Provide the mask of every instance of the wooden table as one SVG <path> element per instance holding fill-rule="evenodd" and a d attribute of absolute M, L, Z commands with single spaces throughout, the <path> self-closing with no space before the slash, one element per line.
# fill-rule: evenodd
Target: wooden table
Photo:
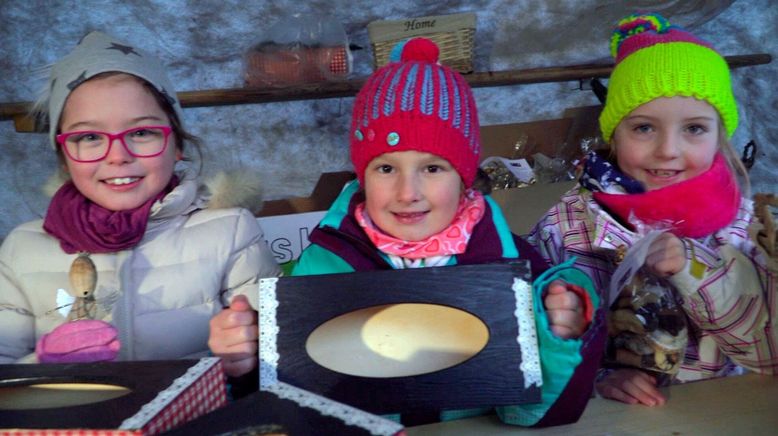
<path fill-rule="evenodd" d="M 529 429 L 503 424 L 493 415 L 407 428 L 407 436 L 438 435 L 500 435 L 505 434 L 560 435 L 638 435 L 642 434 L 685 435 L 778 435 L 778 377 L 749 374 L 674 386 L 663 391 L 669 397 L 666 405 L 654 408 L 637 405 L 628 405 L 615 401 L 597 398 L 591 400 L 580 420 L 574 424 L 543 429 Z"/>

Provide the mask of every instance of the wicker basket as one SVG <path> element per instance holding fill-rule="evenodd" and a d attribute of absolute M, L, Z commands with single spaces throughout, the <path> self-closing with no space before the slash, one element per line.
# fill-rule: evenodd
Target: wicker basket
<path fill-rule="evenodd" d="M 473 71 L 473 52 L 476 17 L 474 13 L 459 14 L 381 21 L 375 21 L 368 24 L 368 32 L 374 55 L 374 67 L 379 68 L 388 62 L 391 51 L 399 41 L 416 36 L 423 36 L 435 42 L 440 47 L 440 62 L 462 73 L 469 73 Z"/>

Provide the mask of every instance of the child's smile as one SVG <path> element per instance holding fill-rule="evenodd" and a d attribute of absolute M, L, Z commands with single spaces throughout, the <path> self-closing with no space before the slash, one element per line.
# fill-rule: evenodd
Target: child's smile
<path fill-rule="evenodd" d="M 676 183 L 682 180 L 683 170 L 647 169 L 645 178 L 644 179 L 644 185 L 649 186 L 664 186 Z"/>
<path fill-rule="evenodd" d="M 446 160 L 433 154 L 414 151 L 403 151 L 382 154 L 369 163 L 365 172 L 365 184 L 366 210 L 373 223 L 384 232 L 396 238 L 408 241 L 418 241 L 423 240 L 441 231 L 450 225 L 456 215 L 462 191 L 462 182 L 460 176 Z"/>
<path fill-rule="evenodd" d="M 75 185 L 83 195 L 101 206 L 114 211 L 137 208 L 158 194 L 169 183 L 177 155 L 172 136 L 162 154 L 151 157 L 136 157 L 131 155 L 119 139 L 113 139 L 104 159 L 91 162 L 77 162 L 66 156 L 68 170 Z M 69 96 L 62 114 L 61 132 L 84 131 L 95 131 L 115 133 L 142 126 L 153 125 L 169 125 L 168 117 L 139 79 L 124 73 L 100 78 L 94 78 L 78 86 Z"/>
<path fill-rule="evenodd" d="M 719 148 L 719 124 L 716 109 L 706 102 L 690 97 L 675 96 L 671 98 L 658 98 L 638 107 L 622 120 L 615 130 L 614 139 L 617 161 L 622 171 L 631 177 L 643 183 L 647 190 L 659 189 L 694 177 L 704 172 L 710 167 Z"/>
<path fill-rule="evenodd" d="M 424 212 L 395 212 L 393 213 L 398 221 L 403 224 L 408 225 L 416 224 L 422 221 L 427 215 L 428 211 Z"/>
<path fill-rule="evenodd" d="M 112 178 L 104 180 L 104 182 L 110 185 L 119 186 L 127 185 L 138 182 L 141 179 L 138 177 L 124 177 L 120 178 Z"/>

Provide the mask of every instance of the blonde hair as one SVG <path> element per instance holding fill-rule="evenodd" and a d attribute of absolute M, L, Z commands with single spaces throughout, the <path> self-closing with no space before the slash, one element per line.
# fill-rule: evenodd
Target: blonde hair
<path fill-rule="evenodd" d="M 719 131 L 719 139 L 718 141 L 719 149 L 726 159 L 728 164 L 740 186 L 741 192 L 741 197 L 751 198 L 751 191 L 750 181 L 747 170 L 736 150 L 727 136 L 727 132 L 722 122 L 721 117 L 718 118 Z"/>

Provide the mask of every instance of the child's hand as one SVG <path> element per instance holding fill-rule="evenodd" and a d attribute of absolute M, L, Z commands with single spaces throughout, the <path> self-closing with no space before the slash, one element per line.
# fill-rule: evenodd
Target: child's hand
<path fill-rule="evenodd" d="M 646 259 L 645 264 L 652 273 L 658 277 L 668 277 L 681 271 L 684 267 L 686 263 L 686 252 L 684 244 L 681 239 L 670 233 L 666 232 L 661 235 L 655 240 L 650 245 Z"/>
<path fill-rule="evenodd" d="M 230 307 L 221 311 L 210 320 L 210 333 L 208 345 L 214 355 L 223 359 L 224 370 L 228 376 L 237 377 L 248 373 L 257 366 L 258 337 L 259 333 L 257 312 L 252 309 L 246 297 L 241 294 L 232 299 Z"/>
<path fill-rule="evenodd" d="M 601 396 L 623 402 L 629 404 L 635 404 L 639 403 L 649 406 L 665 405 L 666 400 L 656 386 L 657 382 L 655 377 L 643 371 L 636 369 L 618 369 L 609 374 L 601 381 L 596 384 L 596 390 Z"/>
<path fill-rule="evenodd" d="M 560 280 L 555 280 L 549 284 L 544 301 L 544 306 L 548 315 L 550 327 L 553 333 L 557 336 L 566 339 L 577 338 L 582 335 L 588 324 L 585 313 L 584 303 L 577 293 L 568 288 L 570 285 Z"/>

